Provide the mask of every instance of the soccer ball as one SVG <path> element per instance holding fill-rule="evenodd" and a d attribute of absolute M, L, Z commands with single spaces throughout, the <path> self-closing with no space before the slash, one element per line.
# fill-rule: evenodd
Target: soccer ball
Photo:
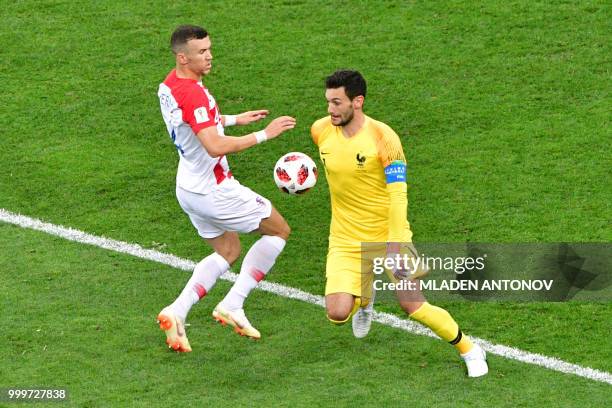
<path fill-rule="evenodd" d="M 316 165 L 312 159 L 304 153 L 296 152 L 290 152 L 281 157 L 277 162 L 274 169 L 274 179 L 277 186 L 283 191 L 292 195 L 305 193 L 316 184 L 318 174 Z"/>

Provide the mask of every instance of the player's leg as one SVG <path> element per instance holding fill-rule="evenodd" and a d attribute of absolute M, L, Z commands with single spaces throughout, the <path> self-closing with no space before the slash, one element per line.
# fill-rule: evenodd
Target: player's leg
<path fill-rule="evenodd" d="M 258 229 L 254 232 L 260 233 L 261 237 L 250 248 L 244 258 L 239 276 L 234 284 L 221 304 L 225 308 L 229 310 L 235 310 L 242 309 L 246 298 L 257 285 L 264 278 L 274 265 L 277 258 L 284 248 L 287 239 L 290 233 L 290 228 L 284 219 L 275 208 L 272 208 L 269 218 L 262 219 Z"/>
<path fill-rule="evenodd" d="M 187 315 L 193 306 L 201 299 L 208 294 L 215 284 L 219 277 L 229 269 L 230 265 L 234 263 L 240 254 L 240 243 L 238 233 L 227 231 L 214 238 L 204 238 L 207 243 L 213 248 L 214 252 L 203 259 L 195 266 L 193 273 L 180 295 L 170 307 L 175 311 L 182 320 L 185 320 Z"/>
<path fill-rule="evenodd" d="M 367 288 L 371 286 L 371 280 L 365 283 L 361 271 L 361 256 L 359 250 L 354 252 L 339 250 L 335 248 L 330 248 L 327 258 L 326 267 L 326 280 L 325 297 L 327 317 L 333 324 L 340 325 L 344 324 L 359 311 L 361 306 L 366 306 L 371 295 Z"/>
<path fill-rule="evenodd" d="M 485 353 L 479 346 L 473 343 L 468 336 L 464 335 L 458 325 L 449 312 L 442 308 L 429 304 L 419 288 L 420 281 L 414 280 L 416 284 L 413 289 L 398 290 L 397 295 L 402 309 L 413 319 L 418 321 L 428 327 L 442 339 L 455 347 L 465 361 L 468 371 L 469 377 L 478 377 L 487 374 L 488 370 Z"/>
<path fill-rule="evenodd" d="M 191 351 L 184 327 L 184 322 L 191 308 L 211 290 L 220 276 L 229 269 L 230 264 L 236 260 L 240 253 L 240 243 L 236 232 L 225 232 L 215 226 L 205 217 L 207 209 L 211 206 L 211 197 L 192 193 L 177 188 L 177 197 L 182 208 L 188 215 L 192 223 L 199 233 L 215 251 L 200 261 L 195 267 L 191 277 L 180 294 L 172 304 L 164 308 L 158 315 L 157 319 L 161 329 L 166 333 L 166 343 L 175 350 L 182 352 Z"/>
<path fill-rule="evenodd" d="M 240 201 L 239 206 L 242 214 L 248 214 L 237 219 L 228 220 L 225 225 L 242 232 L 250 232 L 262 234 L 260 238 L 254 243 L 245 255 L 238 278 L 228 293 L 215 309 L 212 316 L 218 321 L 232 325 L 239 334 L 258 339 L 260 335 L 259 331 L 252 326 L 244 314 L 244 302 L 251 292 L 272 268 L 283 249 L 290 234 L 290 229 L 286 221 L 267 199 L 263 198 L 244 186 L 240 186 Z"/>
<path fill-rule="evenodd" d="M 418 265 L 415 269 L 406 271 L 411 276 L 410 280 L 415 285 L 404 285 L 405 289 L 396 291 L 399 302 L 403 310 L 412 318 L 427 326 L 442 339 L 448 342 L 457 349 L 466 362 L 469 377 L 476 377 L 484 375 L 488 372 L 484 351 L 479 346 L 472 343 L 468 336 L 464 335 L 450 313 L 444 309 L 430 304 L 425 298 L 420 288 L 420 278 L 429 272 L 428 268 L 418 261 L 419 253 L 410 241 L 400 244 L 402 253 L 413 259 L 412 265 Z M 397 276 L 388 275 L 393 281 L 398 282 Z"/>
<path fill-rule="evenodd" d="M 238 234 L 233 232 L 226 232 L 215 238 L 207 238 L 206 240 L 215 251 L 200 261 L 195 267 L 191 277 L 180 294 L 173 303 L 162 310 L 157 317 L 161 329 L 166 332 L 167 344 L 176 351 L 191 351 L 185 332 L 184 325 L 187 315 L 193 306 L 211 291 L 219 277 L 229 269 L 230 264 L 234 262 L 239 255 L 240 249 Z"/>

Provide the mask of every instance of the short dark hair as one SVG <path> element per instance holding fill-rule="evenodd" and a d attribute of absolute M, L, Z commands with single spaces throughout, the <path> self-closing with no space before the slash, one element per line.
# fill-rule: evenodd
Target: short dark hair
<path fill-rule="evenodd" d="M 358 71 L 352 70 L 338 70 L 325 79 L 326 89 L 333 89 L 343 87 L 345 88 L 346 95 L 352 100 L 357 96 L 361 95 L 365 97 L 366 95 L 367 87 L 365 79 Z"/>
<path fill-rule="evenodd" d="M 172 51 L 175 53 L 179 52 L 182 47 L 190 40 L 195 39 L 202 39 L 207 37 L 208 35 L 207 31 L 203 28 L 199 26 L 191 25 L 181 25 L 176 28 L 171 37 L 171 42 L 170 40 Z"/>

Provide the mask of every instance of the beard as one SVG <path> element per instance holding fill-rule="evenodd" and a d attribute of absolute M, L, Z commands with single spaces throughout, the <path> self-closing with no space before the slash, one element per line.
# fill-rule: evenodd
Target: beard
<path fill-rule="evenodd" d="M 354 112 L 351 110 L 347 115 L 346 117 L 342 118 L 342 119 L 338 126 L 345 126 L 351 122 L 353 120 L 354 116 Z"/>

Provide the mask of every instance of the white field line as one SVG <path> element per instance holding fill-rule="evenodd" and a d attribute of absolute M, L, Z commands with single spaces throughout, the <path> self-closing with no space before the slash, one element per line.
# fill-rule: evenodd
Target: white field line
<path fill-rule="evenodd" d="M 83 243 L 153 261 L 186 271 L 191 272 L 195 266 L 195 262 L 150 249 L 145 249 L 138 245 L 89 234 L 85 232 L 44 222 L 39 220 L 0 209 L 0 221 L 43 232 L 76 242 Z M 528 352 L 512 347 L 494 344 L 485 340 L 470 336 L 473 340 L 482 346 L 487 352 L 507 358 L 542 367 L 563 373 L 575 375 L 596 381 L 612 384 L 612 374 L 607 372 L 566 362 L 556 358 Z M 258 289 L 284 297 L 324 307 L 324 298 L 301 290 L 271 282 L 263 281 L 259 284 Z M 433 332 L 417 323 L 387 313 L 375 312 L 373 320 L 379 323 L 415 334 L 433 337 L 437 337 Z M 235 281 L 237 274 L 228 271 L 221 278 L 230 281 Z"/>

